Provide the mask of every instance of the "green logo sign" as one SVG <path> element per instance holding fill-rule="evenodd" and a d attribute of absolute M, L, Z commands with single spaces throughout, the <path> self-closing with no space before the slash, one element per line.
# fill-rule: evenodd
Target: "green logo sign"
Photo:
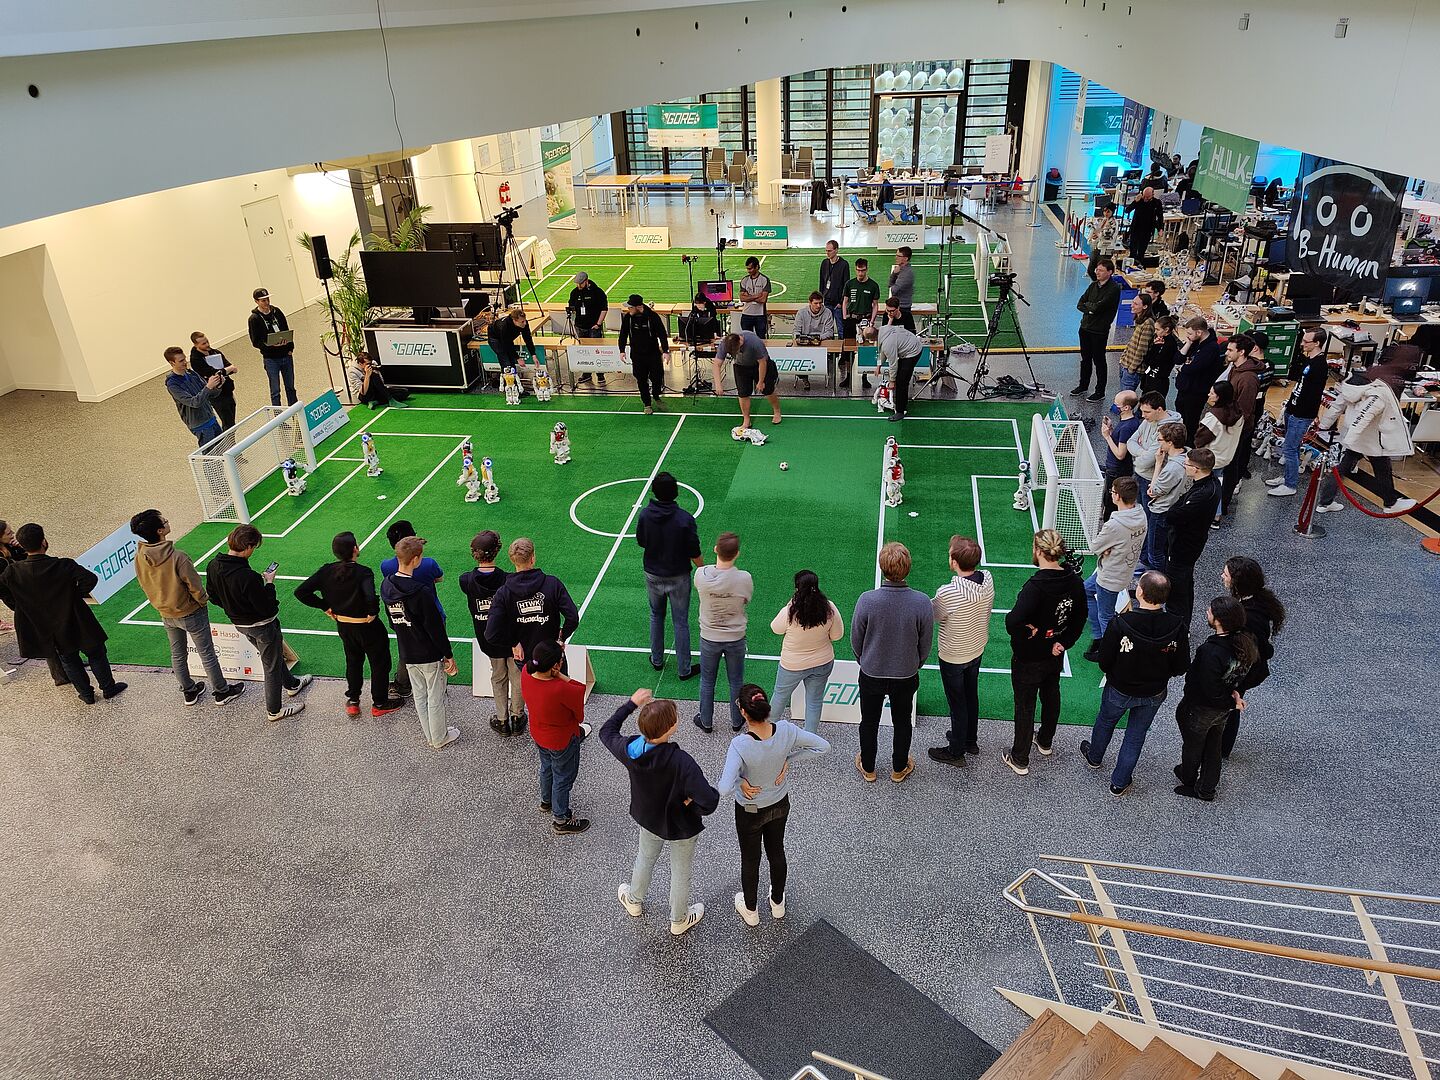
<path fill-rule="evenodd" d="M 711 147 L 719 145 L 718 106 L 714 104 L 664 104 L 647 107 L 647 142 L 650 147 L 668 148 Z"/>
<path fill-rule="evenodd" d="M 749 248 L 788 248 L 788 225 L 743 225 L 741 238 L 742 246 Z"/>
<path fill-rule="evenodd" d="M 1195 191 L 1210 200 L 1236 213 L 1243 212 L 1248 205 L 1250 189 L 1258 152 L 1258 142 L 1207 127 L 1203 130 L 1200 142 L 1199 165 L 1194 185 Z"/>

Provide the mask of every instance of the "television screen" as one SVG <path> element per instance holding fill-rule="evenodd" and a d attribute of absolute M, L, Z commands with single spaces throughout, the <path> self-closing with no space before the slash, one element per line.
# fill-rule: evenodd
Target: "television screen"
<path fill-rule="evenodd" d="M 452 250 L 437 251 L 410 251 L 400 252 L 360 251 L 360 257 L 370 303 L 376 306 L 399 307 L 455 307 L 461 304 L 456 255 Z"/>
<path fill-rule="evenodd" d="M 1384 286 L 1383 303 L 1390 304 L 1401 298 L 1418 298 L 1421 304 L 1427 299 L 1431 290 L 1431 279 L 1427 277 L 1415 277 L 1391 277 L 1386 280 Z"/>
<path fill-rule="evenodd" d="M 458 264 L 478 266 L 482 270 L 499 271 L 504 269 L 504 259 L 499 226 L 493 223 L 441 223 L 427 223 L 425 240 L 426 248 L 432 251 L 455 251 Z"/>

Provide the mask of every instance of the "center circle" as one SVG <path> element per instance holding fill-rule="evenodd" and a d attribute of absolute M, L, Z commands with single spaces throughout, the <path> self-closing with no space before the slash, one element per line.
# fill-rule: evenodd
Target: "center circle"
<path fill-rule="evenodd" d="M 569 511 L 570 518 L 577 527 L 594 535 L 612 539 L 633 538 L 635 533 L 617 533 L 604 531 L 590 527 L 581 520 L 577 512 L 580 505 L 586 498 L 600 491 L 616 486 L 628 484 L 639 484 L 647 488 L 652 478 L 637 477 L 612 481 L 593 487 L 582 493 L 572 502 Z M 703 513 L 705 502 L 698 490 L 691 486 L 682 482 L 677 482 L 678 487 L 689 492 L 696 497 L 697 507 L 693 515 L 696 519 Z"/>

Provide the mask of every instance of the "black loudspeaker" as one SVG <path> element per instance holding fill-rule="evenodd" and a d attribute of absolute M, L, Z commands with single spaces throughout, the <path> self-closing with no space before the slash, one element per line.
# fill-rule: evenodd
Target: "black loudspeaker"
<path fill-rule="evenodd" d="M 311 238 L 311 251 L 314 263 L 314 270 L 317 278 L 323 280 L 333 278 L 333 270 L 328 253 L 328 244 L 325 235 L 315 235 Z"/>

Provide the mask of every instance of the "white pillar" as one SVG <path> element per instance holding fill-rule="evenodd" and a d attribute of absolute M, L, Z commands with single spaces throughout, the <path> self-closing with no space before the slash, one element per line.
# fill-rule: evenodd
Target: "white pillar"
<path fill-rule="evenodd" d="M 1022 136 L 1019 154 L 1019 170 L 1025 180 L 1037 180 L 1037 189 L 1041 187 L 1042 174 L 1045 170 L 1045 149 L 1050 109 L 1052 65 L 1047 62 L 1031 61 L 1029 68 Z"/>
<path fill-rule="evenodd" d="M 777 204 L 780 193 L 770 182 L 781 178 L 781 83 L 778 78 L 755 83 L 756 157 L 756 177 L 757 197 L 760 205 L 773 206 Z"/>
<path fill-rule="evenodd" d="M 471 222 L 488 220 L 481 208 L 474 181 L 474 159 L 469 140 L 458 140 L 435 145 L 429 151 L 411 160 L 416 179 L 417 194 L 421 202 L 435 208 L 429 218 L 436 221 Z"/>

